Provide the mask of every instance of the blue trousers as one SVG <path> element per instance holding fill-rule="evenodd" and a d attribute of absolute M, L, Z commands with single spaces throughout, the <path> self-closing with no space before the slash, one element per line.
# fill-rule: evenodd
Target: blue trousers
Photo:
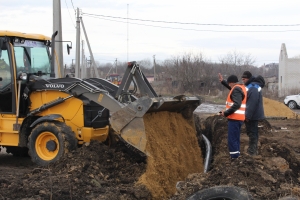
<path fill-rule="evenodd" d="M 238 158 L 240 154 L 240 137 L 241 127 L 243 123 L 243 121 L 235 120 L 228 120 L 228 146 L 231 159 L 232 158 Z"/>

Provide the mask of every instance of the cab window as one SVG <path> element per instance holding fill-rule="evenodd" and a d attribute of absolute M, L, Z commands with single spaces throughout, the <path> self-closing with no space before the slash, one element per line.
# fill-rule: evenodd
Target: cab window
<path fill-rule="evenodd" d="M 0 112 L 3 113 L 8 112 L 12 112 L 12 93 L 11 89 L 12 83 L 11 69 L 10 64 L 8 52 L 6 48 L 6 45 L 3 45 L 3 48 L 1 49 L 0 58 Z"/>
<path fill-rule="evenodd" d="M 11 71 L 10 64 L 8 56 L 8 54 L 7 50 L 2 50 L 2 54 L 0 58 L 0 91 L 7 87 L 11 82 Z"/>

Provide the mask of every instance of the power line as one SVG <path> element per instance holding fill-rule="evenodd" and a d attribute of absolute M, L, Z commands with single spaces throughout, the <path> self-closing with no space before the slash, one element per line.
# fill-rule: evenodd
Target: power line
<path fill-rule="evenodd" d="M 255 24 L 251 24 L 247 25 L 245 24 L 236 24 L 238 25 L 230 24 L 222 24 L 202 23 L 184 22 L 179 22 L 165 21 L 149 20 L 143 19 L 127 18 L 111 16 L 95 14 L 86 13 L 82 13 L 86 15 L 105 17 L 110 18 L 131 20 L 148 22 L 163 23 L 173 24 L 190 25 L 207 26 L 253 26 L 264 27 L 262 26 L 271 27 L 278 27 L 283 26 L 281 27 L 294 26 L 300 26 L 300 24 L 261 24 L 263 25 Z"/>
<path fill-rule="evenodd" d="M 73 4 L 73 1 L 71 0 L 71 1 L 74 11 L 76 11 L 76 10 Z"/>
<path fill-rule="evenodd" d="M 170 29 L 183 30 L 193 31 L 204 32 L 237 32 L 242 32 L 246 33 L 249 32 L 253 33 L 258 32 L 291 32 L 299 32 L 300 30 L 291 30 L 273 31 L 231 31 L 207 30 L 192 29 L 182 28 L 171 27 L 161 26 L 151 25 L 143 24 L 128 22 L 129 24 L 133 24 L 137 25 L 153 27 L 160 28 Z M 90 14 L 83 13 L 83 15 L 86 15 L 88 17 L 96 18 L 104 20 L 118 22 L 123 23 L 127 23 L 127 22 L 115 20 L 110 19 L 102 18 L 98 16 L 88 15 Z M 124 19 L 126 19 L 125 17 Z"/>
<path fill-rule="evenodd" d="M 71 19 L 73 25 L 75 28 L 75 25 L 72 19 L 68 6 L 66 0 L 65 1 L 65 3 L 69 13 L 69 15 Z"/>

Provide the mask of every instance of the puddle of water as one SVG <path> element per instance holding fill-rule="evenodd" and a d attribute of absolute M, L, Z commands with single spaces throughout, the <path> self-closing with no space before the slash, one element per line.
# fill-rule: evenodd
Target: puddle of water
<path fill-rule="evenodd" d="M 204 103 L 199 106 L 198 106 L 194 112 L 197 113 L 202 114 L 200 113 L 205 113 L 216 114 L 220 111 L 225 110 L 225 105 L 212 104 Z"/>

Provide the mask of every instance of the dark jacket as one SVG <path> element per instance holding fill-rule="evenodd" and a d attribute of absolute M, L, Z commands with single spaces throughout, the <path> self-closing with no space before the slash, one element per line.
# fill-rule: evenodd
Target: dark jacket
<path fill-rule="evenodd" d="M 224 116 L 226 117 L 233 113 L 241 107 L 242 100 L 244 99 L 245 95 L 243 91 L 240 87 L 234 87 L 234 88 L 230 96 L 230 98 L 233 102 L 233 104 L 228 110 L 224 111 Z"/>
<path fill-rule="evenodd" d="M 263 104 L 262 90 L 261 89 L 265 86 L 265 82 L 263 77 L 261 76 L 254 77 L 252 76 L 245 84 L 248 90 L 247 89 L 247 94 L 246 113 L 246 119 L 251 120 L 261 120 L 265 118 Z"/>
<path fill-rule="evenodd" d="M 253 76 L 244 84 L 247 88 L 247 93 L 246 112 L 246 119 L 251 120 L 261 120 L 265 118 L 264 114 L 263 101 L 261 89 L 265 86 L 265 82 L 263 77 L 259 75 L 260 76 L 255 77 Z M 220 83 L 230 90 L 231 88 L 225 80 L 224 80 Z"/>

